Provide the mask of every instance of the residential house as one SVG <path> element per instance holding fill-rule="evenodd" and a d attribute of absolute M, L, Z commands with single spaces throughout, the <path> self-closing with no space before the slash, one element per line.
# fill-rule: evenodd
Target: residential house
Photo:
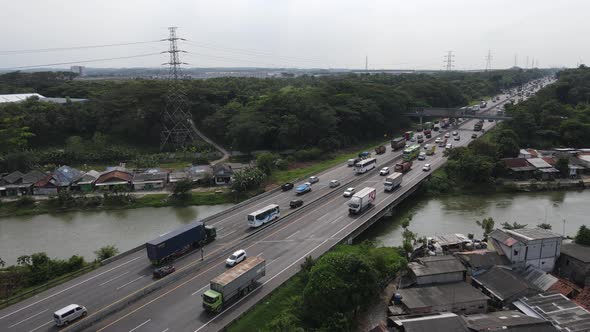
<path fill-rule="evenodd" d="M 103 172 L 95 182 L 95 186 L 101 190 L 110 190 L 117 189 L 126 190 L 130 190 L 133 176 L 130 172 L 123 170 L 118 169 L 114 169 L 109 171 Z"/>
<path fill-rule="evenodd" d="M 174 171 L 169 174 L 169 183 L 172 184 L 184 179 L 189 180 L 194 183 L 200 183 L 207 179 L 211 177 L 212 173 L 212 168 L 207 165 L 196 165 L 198 166 L 193 166 L 186 168 L 188 169 L 182 170 Z"/>
<path fill-rule="evenodd" d="M 166 185 L 168 181 L 168 172 L 160 169 L 149 169 L 142 173 L 134 174 L 132 182 L 134 190 L 158 190 L 163 189 Z"/>
<path fill-rule="evenodd" d="M 543 229 L 532 229 L 524 228 L 513 230 L 503 230 L 497 229 L 491 232 L 489 236 L 494 246 L 498 253 L 504 255 L 510 261 L 513 266 L 523 268 L 529 265 L 539 268 L 544 271 L 548 272 L 553 270 L 556 261 L 560 254 L 562 236 Z"/>
<path fill-rule="evenodd" d="M 513 303 L 517 309 L 528 316 L 543 319 L 550 322 L 560 331 L 590 331 L 590 312 L 561 294 L 554 292 L 546 292 L 536 295 L 523 297 Z"/>
<path fill-rule="evenodd" d="M 234 173 L 234 171 L 230 165 L 223 164 L 220 164 L 213 166 L 213 175 L 215 184 L 219 185 L 228 184 L 231 182 L 232 177 Z"/>
<path fill-rule="evenodd" d="M 459 259 L 453 256 L 433 256 L 420 258 L 415 261 L 408 263 L 408 267 L 410 274 L 416 285 L 438 284 L 463 281 L 465 280 L 466 269 Z"/>
<path fill-rule="evenodd" d="M 91 192 L 94 188 L 94 184 L 99 177 L 100 177 L 100 173 L 99 172 L 94 170 L 89 170 L 91 171 L 86 172 L 81 178 L 76 181 L 74 185 L 81 191 L 87 193 L 87 192 Z"/>
<path fill-rule="evenodd" d="M 516 310 L 512 310 L 508 311 L 500 311 L 481 314 L 466 315 L 462 317 L 469 329 L 469 331 L 482 332 L 498 331 L 513 332 L 554 332 L 558 331 L 550 322 L 540 318 L 528 316 Z M 437 331 L 435 329 L 430 331 Z"/>
<path fill-rule="evenodd" d="M 0 196 L 17 196 L 19 191 L 18 188 L 18 184 L 21 183 L 24 174 L 19 171 L 15 171 L 2 177 L 0 181 Z"/>
<path fill-rule="evenodd" d="M 522 180 L 529 179 L 534 176 L 534 171 L 535 173 L 536 168 L 527 162 L 527 159 L 523 158 L 503 158 L 502 161 L 507 169 L 511 177 Z"/>
<path fill-rule="evenodd" d="M 34 184 L 46 176 L 46 173 L 36 170 L 32 170 L 24 175 L 21 180 L 21 182 L 18 186 L 21 195 L 34 195 Z"/>
<path fill-rule="evenodd" d="M 422 314 L 436 312 L 451 312 L 465 314 L 487 312 L 487 302 L 489 298 L 478 290 L 465 282 L 458 282 L 454 283 L 433 286 L 408 288 L 397 290 L 401 298 L 401 303 L 402 307 L 407 314 Z"/>
<path fill-rule="evenodd" d="M 586 246 L 578 244 L 571 242 L 573 243 L 563 243 L 561 249 L 561 254 L 557 262 L 555 270 L 558 275 L 568 279 L 580 285 L 585 285 L 585 278 L 590 278 L 590 246 Z"/>
<path fill-rule="evenodd" d="M 390 324 L 393 328 L 393 331 L 400 332 L 419 332 L 442 331 L 465 332 L 470 332 L 470 331 L 463 319 L 456 314 L 448 312 L 449 313 L 442 313 L 423 315 L 393 316 L 389 317 Z"/>
<path fill-rule="evenodd" d="M 69 190 L 70 186 L 77 182 L 81 178 L 83 177 L 84 173 L 74 168 L 67 166 L 61 166 L 53 172 L 45 176 L 34 184 L 34 195 L 41 195 L 56 194 L 60 190 Z"/>
<path fill-rule="evenodd" d="M 492 302 L 498 308 L 502 308 L 509 305 L 520 297 L 538 294 L 543 290 L 537 288 L 511 269 L 505 267 L 495 266 L 490 269 L 476 276 L 472 276 L 472 284 L 477 288 L 482 290 L 482 292 L 490 297 Z"/>
<path fill-rule="evenodd" d="M 494 266 L 510 266 L 511 262 L 503 255 L 498 254 L 496 251 L 490 251 L 485 249 L 483 250 L 479 250 L 460 252 L 454 254 L 457 258 L 461 260 L 463 264 L 467 269 L 467 275 L 476 276 L 488 270 Z"/>
<path fill-rule="evenodd" d="M 549 180 L 553 179 L 558 173 L 559 175 L 559 171 L 546 161 L 554 159 L 547 157 L 545 158 L 530 158 L 525 160 L 529 163 L 535 168 L 535 172 L 538 177 L 542 180 Z"/>

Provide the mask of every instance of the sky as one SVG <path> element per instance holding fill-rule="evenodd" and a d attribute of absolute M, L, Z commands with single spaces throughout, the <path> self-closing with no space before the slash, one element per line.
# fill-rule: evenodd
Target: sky
<path fill-rule="evenodd" d="M 508 68 L 516 64 L 521 67 L 532 66 L 533 58 L 539 67 L 560 66 L 572 67 L 589 59 L 590 45 L 586 40 L 590 30 L 590 1 L 584 0 L 498 0 L 494 1 L 472 0 L 258 0 L 83 0 L 26 0 L 12 1 L 4 0 L 0 14 L 0 69 L 64 63 L 53 67 L 65 67 L 76 64 L 92 67 L 161 67 L 168 59 L 168 41 L 159 41 L 168 37 L 168 26 L 178 26 L 177 35 L 187 40 L 179 42 L 179 48 L 186 51 L 180 58 L 191 67 L 282 67 L 305 68 L 364 68 L 367 59 L 369 69 L 444 69 L 447 52 L 452 51 L 455 69 L 481 69 L 486 67 L 486 56 L 491 53 L 491 68 Z M 146 43 L 83 49 L 77 47 L 135 43 Z"/>

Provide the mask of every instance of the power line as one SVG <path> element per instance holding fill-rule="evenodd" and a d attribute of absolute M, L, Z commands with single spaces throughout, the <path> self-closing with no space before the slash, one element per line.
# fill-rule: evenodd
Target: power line
<path fill-rule="evenodd" d="M 35 49 L 13 50 L 4 51 L 0 51 L 0 55 L 12 55 L 34 53 L 38 53 L 59 51 L 87 49 L 112 47 L 133 45 L 153 43 L 160 42 L 158 39 L 153 41 L 145 41 L 139 42 L 121 43 L 109 44 L 95 45 L 79 46 L 67 47 L 53 48 Z"/>
<path fill-rule="evenodd" d="M 117 57 L 107 58 L 88 60 L 73 61 L 69 62 L 56 63 L 46 64 L 42 64 L 23 66 L 4 68 L 2 70 L 25 69 L 30 68 L 45 67 L 65 65 L 84 63 L 100 62 L 104 61 L 108 61 L 126 59 L 137 58 L 150 56 L 157 55 L 161 55 L 161 51 L 156 53 L 149 53 L 129 56 Z"/>

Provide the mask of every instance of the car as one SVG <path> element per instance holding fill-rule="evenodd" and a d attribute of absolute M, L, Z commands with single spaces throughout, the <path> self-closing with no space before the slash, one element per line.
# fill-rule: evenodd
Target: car
<path fill-rule="evenodd" d="M 380 171 L 380 173 L 378 173 L 382 176 L 387 175 L 391 172 L 390 171 L 389 167 L 383 167 Z"/>
<path fill-rule="evenodd" d="M 422 169 L 424 171 L 430 171 L 431 169 L 431 165 L 429 164 L 425 164 Z"/>
<path fill-rule="evenodd" d="M 242 249 L 236 251 L 226 259 L 226 266 L 228 266 L 232 267 L 236 265 L 246 259 L 247 257 L 246 251 Z"/>
<path fill-rule="evenodd" d="M 291 190 L 294 186 L 294 184 L 289 182 L 285 183 L 281 186 L 281 188 L 284 192 L 285 191 Z"/>
<path fill-rule="evenodd" d="M 473 133 L 471 136 L 472 139 L 474 139 L 478 137 L 476 133 Z"/>
<path fill-rule="evenodd" d="M 87 309 L 83 306 L 75 304 L 71 304 L 55 312 L 53 316 L 54 318 L 55 325 L 59 327 L 62 326 L 67 326 L 71 322 L 81 317 L 85 317 L 87 314 Z"/>
<path fill-rule="evenodd" d="M 436 137 L 435 143 L 437 144 L 442 142 L 442 140 L 439 136 L 437 139 Z"/>
<path fill-rule="evenodd" d="M 460 140 L 460 136 L 455 136 L 454 139 L 455 141 L 459 141 Z"/>
<path fill-rule="evenodd" d="M 295 208 L 299 207 L 303 205 L 303 200 L 299 199 L 295 200 L 291 200 L 289 204 L 289 205 L 291 208 Z"/>
<path fill-rule="evenodd" d="M 416 137 L 411 137 L 410 141 L 412 142 L 416 142 Z"/>
<path fill-rule="evenodd" d="M 316 176 L 311 176 L 310 178 L 309 176 L 308 182 L 311 184 L 319 182 L 319 178 Z"/>
<path fill-rule="evenodd" d="M 329 187 L 332 188 L 338 187 L 340 184 L 341 183 L 337 180 L 331 180 L 329 183 Z"/>
<path fill-rule="evenodd" d="M 457 136 L 458 134 L 458 132 L 457 131 L 453 131 L 452 134 L 453 136 Z"/>
<path fill-rule="evenodd" d="M 447 138 L 451 137 L 450 136 L 450 133 L 446 132 L 448 133 L 445 133 L 444 137 Z"/>
<path fill-rule="evenodd" d="M 494 122 L 494 119 L 488 119 L 488 122 Z"/>
<path fill-rule="evenodd" d="M 299 195 L 304 194 L 311 191 L 311 183 L 307 182 L 301 185 L 300 185 L 295 189 L 296 195 Z"/>
<path fill-rule="evenodd" d="M 448 149 L 452 149 L 452 147 L 453 147 L 451 143 L 447 143 L 449 144 L 446 144 L 445 148 Z"/>
<path fill-rule="evenodd" d="M 174 272 L 175 272 L 175 267 L 171 265 L 167 265 L 158 268 L 153 271 L 153 278 L 157 279 L 162 278 Z"/>
<path fill-rule="evenodd" d="M 426 158 L 426 152 L 420 152 L 417 158 L 419 160 L 425 160 Z"/>
<path fill-rule="evenodd" d="M 343 194 L 344 197 L 350 197 L 355 193 L 355 189 L 354 187 L 350 187 L 346 189 Z"/>

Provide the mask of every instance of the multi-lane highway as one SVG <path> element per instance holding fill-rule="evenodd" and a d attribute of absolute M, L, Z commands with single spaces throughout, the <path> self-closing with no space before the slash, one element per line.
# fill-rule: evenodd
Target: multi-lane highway
<path fill-rule="evenodd" d="M 301 197 L 306 203 L 301 210 L 289 211 L 288 202 L 295 197 L 294 191 L 273 193 L 211 219 L 207 224 L 217 226 L 218 238 L 205 248 L 205 261 L 201 262 L 199 252 L 192 253 L 175 262 L 177 270 L 174 282 L 166 284 L 166 280 L 158 282 L 163 286 L 131 303 L 127 302 L 154 288 L 155 281 L 151 279 L 151 268 L 143 250 L 132 254 L 76 279 L 0 311 L 0 326 L 6 331 L 42 331 L 53 330 L 52 312 L 72 302 L 86 306 L 89 312 L 89 316 L 68 328 L 72 330 L 84 327 L 84 323 L 101 317 L 113 309 L 124 306 L 123 310 L 108 315 L 87 330 L 114 331 L 211 331 L 220 329 L 299 270 L 299 264 L 307 256 L 317 257 L 344 238 L 354 229 L 401 195 L 404 187 L 409 187 L 423 180 L 429 173 L 421 170 L 424 163 L 432 164 L 432 172 L 446 161 L 440 148 L 435 154 L 424 161 L 414 161 L 413 169 L 403 177 L 402 188 L 390 193 L 383 192 L 383 179 L 376 170 L 362 176 L 355 176 L 351 168 L 342 165 L 319 174 L 320 182 L 313 185 L 313 191 Z M 245 249 L 250 256 L 261 256 L 267 260 L 267 274 L 261 281 L 262 286 L 218 315 L 211 315 L 203 311 L 200 296 L 208 288 L 209 280 L 226 270 L 223 261 L 229 253 L 237 247 Z M 367 186 L 378 187 L 377 199 L 373 208 L 358 216 L 350 216 L 342 193 L 350 181 L 357 190 Z M 254 233 L 247 227 L 246 214 L 272 203 L 279 204 L 283 218 L 263 231 Z M 460 142 L 449 140 L 455 147 L 465 145 L 471 140 L 473 121 L 465 121 L 457 130 L 461 138 Z M 401 151 L 392 152 L 389 146 L 386 154 L 377 156 L 379 169 L 384 166 L 392 166 L 401 155 Z M 343 185 L 335 189 L 329 188 L 327 183 L 333 179 L 339 180 Z M 487 110 L 492 109 L 497 103 L 489 101 Z M 484 128 L 488 129 L 496 123 L 485 122 Z M 506 96 L 502 96 L 500 103 L 507 101 Z"/>

